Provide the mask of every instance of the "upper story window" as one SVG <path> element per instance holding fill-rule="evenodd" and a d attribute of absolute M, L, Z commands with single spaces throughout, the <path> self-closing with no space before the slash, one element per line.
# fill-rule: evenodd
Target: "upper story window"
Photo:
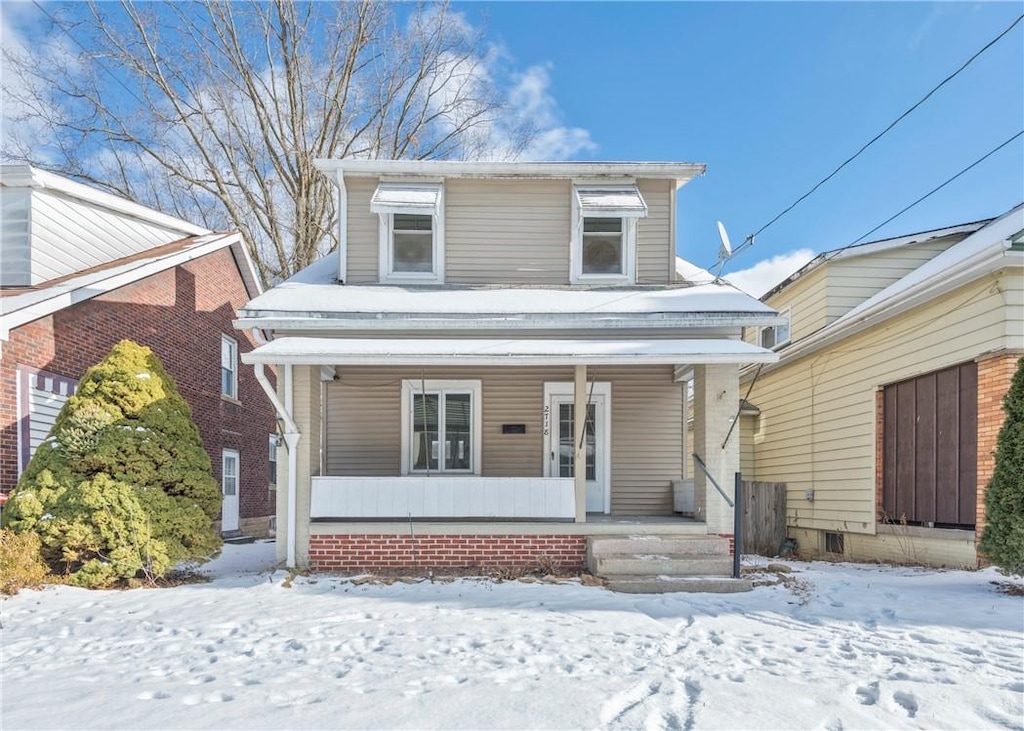
<path fill-rule="evenodd" d="M 574 185 L 572 204 L 574 221 L 571 260 L 571 283 L 618 284 L 633 284 L 636 280 L 636 231 L 637 219 L 647 216 L 647 206 L 636 185 L 631 183 L 612 185 Z"/>
<path fill-rule="evenodd" d="M 226 335 L 222 335 L 221 344 L 221 395 L 234 399 L 238 399 L 238 349 L 237 342 Z"/>
<path fill-rule="evenodd" d="M 772 326 L 761 327 L 759 331 L 759 343 L 763 348 L 773 349 L 788 344 L 790 341 L 791 321 L 790 316 L 790 309 L 787 308 L 779 313 L 785 318 L 785 323 Z"/>
<path fill-rule="evenodd" d="M 381 282 L 414 284 L 419 283 L 444 283 L 443 189 L 442 184 L 381 182 L 376 190 L 371 201 L 371 210 L 380 216 L 379 275 Z"/>

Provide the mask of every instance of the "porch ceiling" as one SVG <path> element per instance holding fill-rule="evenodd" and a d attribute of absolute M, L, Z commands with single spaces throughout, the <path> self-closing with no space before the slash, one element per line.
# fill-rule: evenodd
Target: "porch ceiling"
<path fill-rule="evenodd" d="M 773 363 L 779 358 L 775 352 L 741 341 L 729 339 L 620 340 L 402 339 L 370 339 L 282 337 L 241 356 L 244 363 L 315 365 L 516 365 L 529 366 L 552 365 L 660 365 L 723 363 Z"/>

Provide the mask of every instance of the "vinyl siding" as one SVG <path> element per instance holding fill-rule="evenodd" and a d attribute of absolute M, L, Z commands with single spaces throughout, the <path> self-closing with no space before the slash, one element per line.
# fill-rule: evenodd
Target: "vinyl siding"
<path fill-rule="evenodd" d="M 325 433 L 324 442 L 326 474 L 387 476 L 400 474 L 400 395 L 402 379 L 476 379 L 482 381 L 482 475 L 487 476 L 540 476 L 544 474 L 543 435 L 543 383 L 573 381 L 572 368 L 407 368 L 339 368 L 339 379 L 326 385 Z M 673 382 L 671 366 L 591 369 L 591 379 L 612 382 L 612 477 L 611 484 L 612 512 L 621 515 L 665 514 L 672 512 L 671 481 L 681 477 L 681 450 L 680 385 Z M 526 424 L 526 435 L 502 435 L 501 428 L 505 423 Z"/>
<path fill-rule="evenodd" d="M 674 273 L 674 259 L 672 255 L 675 245 L 672 235 L 671 204 L 674 187 L 673 181 L 650 180 L 640 180 L 638 187 L 648 207 L 648 216 L 637 220 L 637 232 L 636 239 L 637 261 L 636 275 L 638 284 L 670 284 Z"/>
<path fill-rule="evenodd" d="M 348 275 L 345 283 L 356 284 L 375 283 L 379 281 L 379 216 L 370 210 L 371 199 L 379 181 L 375 178 L 353 177 L 345 180 L 348 205 L 347 226 L 347 265 Z"/>
<path fill-rule="evenodd" d="M 1019 269 L 1001 273 L 997 286 L 987 277 L 823 350 L 764 373 L 758 381 L 749 399 L 762 410 L 753 434 L 754 472 L 757 480 L 784 482 L 788 485 L 788 522 L 793 527 L 873 533 L 875 510 L 875 392 L 881 386 L 971 360 L 988 351 L 1014 345 L 1006 336 L 1006 294 L 1021 290 Z M 814 502 L 805 499 L 805 491 L 814 488 Z"/>
<path fill-rule="evenodd" d="M 44 190 L 32 190 L 31 195 L 31 281 L 36 284 L 141 252 L 156 246 L 176 241 L 191 235 L 187 232 L 148 223 L 90 203 L 66 197 Z"/>
<path fill-rule="evenodd" d="M 445 281 L 451 284 L 495 284 L 564 285 L 569 283 L 572 182 L 565 180 L 487 180 L 455 178 L 444 181 Z M 674 270 L 671 210 L 674 189 L 671 181 L 643 180 L 637 182 L 650 214 L 637 222 L 637 282 L 641 284 L 670 284 Z M 370 209 L 370 201 L 378 183 L 378 178 L 352 177 L 345 180 L 348 203 L 347 232 L 348 239 L 347 282 L 354 284 L 379 282 L 379 218 Z"/>
<path fill-rule="evenodd" d="M 828 300 L 826 310 L 826 320 L 831 322 L 933 258 L 964 238 L 964 233 L 928 242 L 846 259 L 836 260 L 828 264 Z"/>
<path fill-rule="evenodd" d="M 572 188 L 569 181 L 555 180 L 511 181 L 452 179 L 445 182 L 446 282 L 458 284 L 534 284 L 551 285 L 566 284 L 569 280 L 570 236 L 570 199 Z"/>
<path fill-rule="evenodd" d="M 756 422 L 758 417 L 751 415 L 741 415 L 739 418 L 740 458 L 740 470 L 746 480 L 750 480 L 752 476 L 756 474 L 755 465 L 754 437 Z"/>
<path fill-rule="evenodd" d="M 0 286 L 28 286 L 31 282 L 31 251 L 29 239 L 30 192 L 26 189 L 12 189 L 0 187 L 0 264 Z"/>
<path fill-rule="evenodd" d="M 780 312 L 790 307 L 791 329 L 790 340 L 794 342 L 813 333 L 826 325 L 827 287 L 827 271 L 829 264 L 818 267 L 766 301 L 769 306 Z"/>

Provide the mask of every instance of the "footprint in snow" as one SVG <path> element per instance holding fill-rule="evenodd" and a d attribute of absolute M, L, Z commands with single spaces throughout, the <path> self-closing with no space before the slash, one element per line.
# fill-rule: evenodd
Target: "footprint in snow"
<path fill-rule="evenodd" d="M 865 686 L 858 687 L 855 692 L 857 699 L 862 705 L 872 706 L 877 702 L 879 695 L 879 684 L 877 680 Z"/>
<path fill-rule="evenodd" d="M 145 691 L 140 693 L 135 697 L 139 700 L 158 700 L 167 699 L 171 697 L 169 693 L 163 691 Z"/>
<path fill-rule="evenodd" d="M 899 691 L 895 691 L 892 697 L 895 702 L 906 711 L 908 716 L 911 718 L 915 717 L 919 708 L 918 703 L 914 695 L 910 693 Z"/>

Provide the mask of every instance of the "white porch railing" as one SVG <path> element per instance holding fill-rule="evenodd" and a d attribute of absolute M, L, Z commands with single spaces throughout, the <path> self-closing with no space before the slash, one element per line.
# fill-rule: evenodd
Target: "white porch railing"
<path fill-rule="evenodd" d="M 574 480 L 569 478 L 450 476 L 367 477 L 312 477 L 310 518 L 364 519 L 371 518 L 460 518 L 573 519 L 575 514 Z"/>

